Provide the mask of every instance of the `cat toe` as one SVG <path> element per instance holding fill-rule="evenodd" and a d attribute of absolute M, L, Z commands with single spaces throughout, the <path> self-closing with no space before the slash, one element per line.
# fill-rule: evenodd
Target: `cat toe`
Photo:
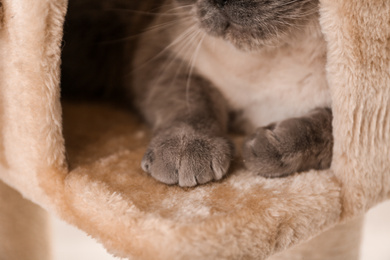
<path fill-rule="evenodd" d="M 152 151 L 150 150 L 148 150 L 145 154 L 143 158 L 141 163 L 141 167 L 145 172 L 150 174 L 150 169 L 151 165 L 153 162 L 153 157 L 154 155 Z"/>

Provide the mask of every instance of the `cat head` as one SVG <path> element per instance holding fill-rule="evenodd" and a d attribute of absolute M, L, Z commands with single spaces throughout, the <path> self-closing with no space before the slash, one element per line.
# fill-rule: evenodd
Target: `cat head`
<path fill-rule="evenodd" d="M 186 8 L 195 18 L 199 27 L 208 34 L 214 36 L 222 38 L 231 43 L 239 49 L 246 50 L 254 50 L 266 46 L 275 46 L 290 40 L 292 35 L 299 32 L 310 20 L 311 22 L 318 12 L 318 0 L 174 0 L 176 4 Z"/>

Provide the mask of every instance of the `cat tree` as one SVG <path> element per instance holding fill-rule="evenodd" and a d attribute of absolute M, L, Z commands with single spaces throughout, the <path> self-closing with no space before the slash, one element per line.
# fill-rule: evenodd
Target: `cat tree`
<path fill-rule="evenodd" d="M 321 23 L 328 45 L 328 58 L 327 71 L 333 101 L 334 125 L 334 157 L 331 169 L 323 171 L 312 171 L 280 179 L 264 179 L 247 172 L 237 158 L 228 177 L 219 182 L 188 189 L 160 184 L 142 172 L 139 164 L 150 136 L 148 131 L 132 113 L 103 103 L 60 103 L 59 87 L 62 28 L 68 3 L 63 0 L 2 0 L 0 7 L 0 144 L 0 179 L 5 183 L 0 185 L 0 255 L 6 259 L 49 259 L 50 254 L 42 231 L 45 227 L 43 212 L 29 201 L 33 202 L 86 232 L 99 241 L 113 254 L 132 259 L 265 259 L 272 255 L 273 259 L 300 259 L 303 255 L 309 259 L 357 259 L 361 217 L 369 208 L 390 197 L 390 2 L 386 0 L 373 1 L 321 0 Z M 23 247 L 28 257 L 19 256 L 17 252 Z M 41 243 L 32 243 L 39 238 Z"/>

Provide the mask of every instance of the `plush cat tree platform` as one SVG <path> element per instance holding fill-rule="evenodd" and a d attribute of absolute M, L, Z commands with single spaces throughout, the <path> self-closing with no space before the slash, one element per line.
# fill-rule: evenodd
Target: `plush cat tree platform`
<path fill-rule="evenodd" d="M 334 124 L 334 159 L 330 170 L 308 172 L 281 179 L 264 179 L 245 170 L 237 156 L 228 177 L 219 182 L 188 189 L 160 184 L 141 171 L 139 164 L 151 134 L 133 113 L 106 103 L 60 102 L 59 93 L 60 57 L 63 19 L 66 11 L 66 1 L 52 0 L 1 0 L 0 8 L 0 179 L 28 199 L 88 233 L 102 243 L 112 254 L 133 259 L 263 259 L 310 239 L 343 222 L 343 228 L 376 204 L 390 197 L 390 2 L 386 0 L 373 2 L 366 0 L 321 1 L 321 21 L 328 44 L 328 76 L 333 100 Z M 0 214 L 0 226 L 15 227 L 30 226 L 31 219 L 23 224 L 5 216 L 9 212 L 21 210 L 12 205 L 15 191 L 1 184 L 2 195 L 1 208 L 10 209 Z M 21 240 L 5 243 L 12 230 L 6 233 L 0 228 L 0 255 L 10 259 L 19 259 L 11 247 L 20 248 Z M 325 246 L 325 241 L 315 248 L 306 247 L 307 255 L 314 255 L 313 251 Z M 28 259 L 45 259 L 32 253 Z M 347 259 L 355 259 L 358 254 L 350 254 Z M 353 228 L 346 228 L 352 234 Z"/>

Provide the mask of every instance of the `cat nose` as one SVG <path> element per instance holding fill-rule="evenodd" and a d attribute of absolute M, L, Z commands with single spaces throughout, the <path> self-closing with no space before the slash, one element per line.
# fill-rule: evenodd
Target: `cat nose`
<path fill-rule="evenodd" d="M 214 3 L 220 8 L 224 7 L 228 1 L 229 0 L 214 0 Z"/>

